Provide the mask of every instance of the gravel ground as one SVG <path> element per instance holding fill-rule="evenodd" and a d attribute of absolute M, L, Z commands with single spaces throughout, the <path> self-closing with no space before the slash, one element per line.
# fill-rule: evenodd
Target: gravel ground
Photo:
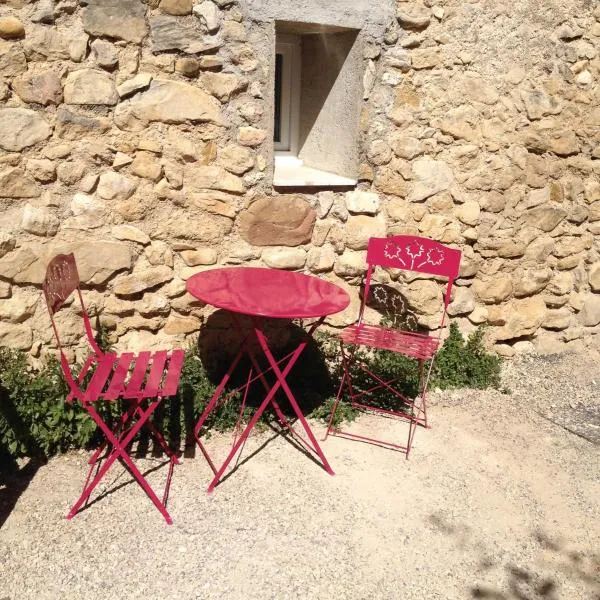
<path fill-rule="evenodd" d="M 0 599 L 161 599 L 385 599 L 600 600 L 600 477 L 598 425 L 590 424 L 600 405 L 600 376 L 597 356 L 569 356 L 558 359 L 522 359 L 506 365 L 503 382 L 513 393 L 465 390 L 431 394 L 431 430 L 418 430 L 411 458 L 373 446 L 331 437 L 322 446 L 337 475 L 332 478 L 286 440 L 270 431 L 252 436 L 243 455 L 250 458 L 210 496 L 205 491 L 211 473 L 201 456 L 186 460 L 175 471 L 168 505 L 175 524 L 168 527 L 143 493 L 118 466 L 104 488 L 109 492 L 70 522 L 63 518 L 82 485 L 86 456 L 78 452 L 56 458 L 38 470 L 0 530 Z M 404 437 L 406 424 L 366 415 L 351 430 Z M 217 454 L 225 452 L 228 437 L 213 437 L 207 444 Z M 161 490 L 167 468 L 156 468 L 148 477 Z M 161 461 L 145 460 L 147 470 L 162 465 Z"/>

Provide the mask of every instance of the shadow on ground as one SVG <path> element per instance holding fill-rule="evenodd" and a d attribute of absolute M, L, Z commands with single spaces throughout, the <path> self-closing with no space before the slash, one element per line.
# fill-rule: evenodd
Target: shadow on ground
<path fill-rule="evenodd" d="M 475 539 L 469 526 L 457 526 L 447 520 L 441 513 L 430 515 L 430 526 L 452 538 L 459 547 L 472 549 L 480 555 L 480 567 L 485 573 L 498 568 L 503 571 L 504 584 L 501 589 L 490 585 L 480 584 L 474 585 L 469 589 L 470 598 L 493 600 L 571 600 L 561 593 L 558 573 L 573 581 L 590 593 L 589 600 L 600 600 L 600 554 L 589 554 L 568 548 L 566 544 L 542 531 L 532 533 L 533 542 L 544 552 L 544 562 L 539 566 L 526 566 L 504 563 L 491 558 L 485 550 L 485 544 Z M 555 576 L 542 575 L 541 570 L 555 572 Z"/>

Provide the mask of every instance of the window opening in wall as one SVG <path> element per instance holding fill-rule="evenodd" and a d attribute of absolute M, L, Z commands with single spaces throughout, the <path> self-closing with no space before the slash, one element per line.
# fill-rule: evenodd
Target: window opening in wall
<path fill-rule="evenodd" d="M 357 42 L 358 31 L 345 28 L 310 24 L 277 22 L 274 60 L 273 101 L 275 170 L 273 183 L 275 187 L 330 186 L 355 186 L 358 169 L 358 132 L 362 93 L 362 53 Z"/>

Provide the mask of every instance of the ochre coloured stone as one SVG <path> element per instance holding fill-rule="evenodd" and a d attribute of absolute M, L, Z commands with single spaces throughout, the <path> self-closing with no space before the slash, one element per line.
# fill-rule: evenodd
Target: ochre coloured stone
<path fill-rule="evenodd" d="M 295 195 L 282 195 L 278 196 L 267 196 L 257 199 L 240 218 L 240 234 L 250 244 L 258 246 L 296 246 L 308 243 L 310 241 L 316 218 L 316 213 L 303 198 Z"/>

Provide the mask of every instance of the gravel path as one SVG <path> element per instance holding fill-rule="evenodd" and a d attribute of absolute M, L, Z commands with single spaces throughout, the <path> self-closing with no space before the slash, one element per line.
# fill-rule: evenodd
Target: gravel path
<path fill-rule="evenodd" d="M 513 393 L 465 390 L 431 394 L 431 431 L 419 430 L 411 458 L 373 446 L 331 437 L 322 445 L 337 475 L 332 478 L 284 439 L 268 431 L 251 437 L 243 456 L 264 445 L 210 496 L 205 493 L 210 471 L 202 458 L 188 459 L 174 473 L 169 506 L 175 525 L 168 527 L 143 493 L 119 467 L 112 472 L 113 490 L 70 522 L 63 518 L 82 485 L 86 456 L 77 452 L 56 458 L 38 470 L 0 530 L 0 599 L 146 599 L 385 599 L 600 600 L 600 446 L 595 442 L 593 425 L 575 433 L 569 430 L 600 407 L 600 376 L 597 359 L 589 356 L 570 356 L 557 359 L 523 359 L 506 365 L 503 382 Z M 352 429 L 405 436 L 405 424 L 364 415 Z M 217 453 L 225 451 L 228 437 L 212 437 L 208 446 Z M 148 476 L 160 490 L 166 474 L 164 467 Z M 161 465 L 160 461 L 147 460 L 146 469 Z"/>

